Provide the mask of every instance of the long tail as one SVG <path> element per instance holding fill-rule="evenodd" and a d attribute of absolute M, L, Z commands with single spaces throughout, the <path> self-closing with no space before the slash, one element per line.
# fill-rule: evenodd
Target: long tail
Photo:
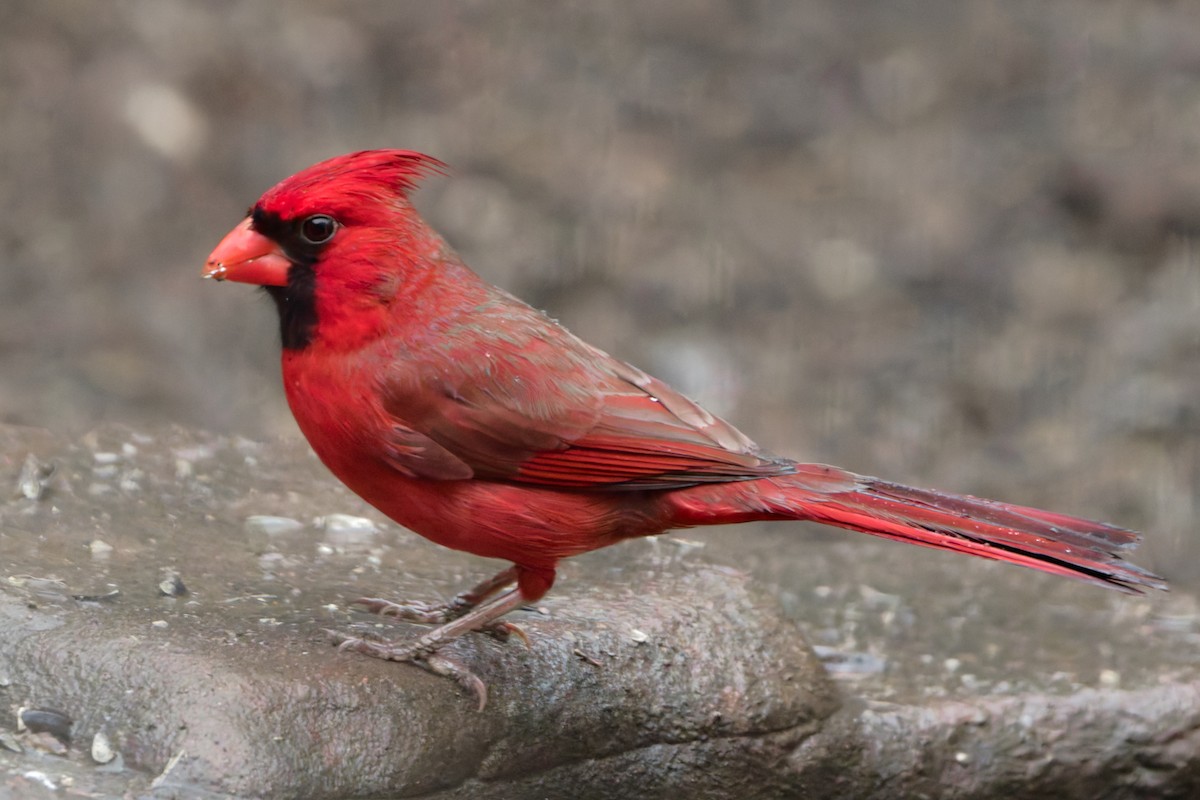
<path fill-rule="evenodd" d="M 698 525 L 754 519 L 785 519 L 810 520 L 909 543 L 1019 564 L 1046 572 L 1085 580 L 1132 594 L 1143 594 L 1143 588 L 1167 589 L 1164 579 L 1122 558 L 1118 553 L 1134 548 L 1141 539 L 1138 533 L 1099 522 L 980 498 L 909 487 L 819 464 L 797 464 L 795 474 L 735 483 L 693 487 L 675 495 L 678 525 Z"/>

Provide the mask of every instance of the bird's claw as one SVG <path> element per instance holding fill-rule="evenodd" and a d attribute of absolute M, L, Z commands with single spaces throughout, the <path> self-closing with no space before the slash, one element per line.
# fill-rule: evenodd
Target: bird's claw
<path fill-rule="evenodd" d="M 480 629 L 480 631 L 501 642 L 507 642 L 510 638 L 515 637 L 521 640 L 527 650 L 531 648 L 531 644 L 527 635 L 522 628 L 515 624 L 508 622 L 499 621 Z"/>
<path fill-rule="evenodd" d="M 478 711 L 484 710 L 488 696 L 486 684 L 467 667 L 456 661 L 437 653 L 435 648 L 420 641 L 409 643 L 397 643 L 352 636 L 330 629 L 325 629 L 340 652 L 351 652 L 391 661 L 411 663 L 437 675 L 453 679 L 466 691 L 476 698 Z M 528 642 L 524 634 L 517 629 L 520 637 Z"/>
<path fill-rule="evenodd" d="M 440 676 L 452 678 L 466 691 L 474 696 L 477 701 L 477 711 L 481 712 L 485 709 L 488 697 L 487 685 L 467 667 L 436 652 L 422 658 L 415 658 L 412 662 Z"/>

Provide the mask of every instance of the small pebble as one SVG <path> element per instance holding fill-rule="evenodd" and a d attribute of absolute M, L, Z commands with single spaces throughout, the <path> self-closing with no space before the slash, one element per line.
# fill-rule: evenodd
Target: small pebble
<path fill-rule="evenodd" d="M 25 459 L 17 479 L 16 496 L 31 500 L 36 500 L 40 499 L 55 469 L 54 463 L 42 464 L 33 453 L 28 453 Z"/>
<path fill-rule="evenodd" d="M 102 731 L 96 733 L 93 739 L 90 750 L 92 759 L 100 764 L 106 764 L 112 761 L 116 757 L 116 753 L 113 749 L 110 741 L 107 735 Z"/>
<path fill-rule="evenodd" d="M 328 532 L 360 532 L 373 533 L 378 532 L 379 529 L 375 522 L 370 519 L 346 514 L 335 513 L 315 518 L 313 522 L 314 526 Z"/>
<path fill-rule="evenodd" d="M 646 642 L 649 638 L 646 633 L 638 629 L 632 629 L 631 632 L 630 637 L 632 641 L 638 644 Z"/>
<path fill-rule="evenodd" d="M 100 558 L 108 557 L 114 550 L 113 546 L 104 541 L 99 539 L 95 539 L 88 543 L 88 547 L 93 557 Z"/>
<path fill-rule="evenodd" d="M 179 574 L 173 571 L 168 570 L 158 585 L 159 592 L 163 595 L 169 597 L 181 597 L 188 594 L 188 590 Z"/>
<path fill-rule="evenodd" d="M 50 778 L 46 773 L 36 770 L 30 770 L 21 774 L 22 778 L 39 784 L 49 791 L 57 791 L 58 787 Z"/>
<path fill-rule="evenodd" d="M 17 727 L 19 732 L 28 731 L 32 733 L 47 733 L 64 742 L 69 742 L 73 720 L 63 712 L 47 708 L 22 708 L 17 709 Z"/>
<path fill-rule="evenodd" d="M 169 623 L 165 620 L 156 620 L 151 623 L 151 626 L 156 628 L 163 629 L 169 627 Z"/>
<path fill-rule="evenodd" d="M 243 523 L 243 529 L 248 533 L 259 533 L 271 536 L 294 532 L 304 528 L 304 524 L 295 519 L 283 516 L 261 515 L 247 516 Z"/>

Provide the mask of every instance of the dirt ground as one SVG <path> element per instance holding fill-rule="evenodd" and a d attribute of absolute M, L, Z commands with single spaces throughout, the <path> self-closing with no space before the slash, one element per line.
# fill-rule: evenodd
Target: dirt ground
<path fill-rule="evenodd" d="M 278 390 L 275 314 L 255 291 L 198 279 L 205 254 L 268 185 L 315 160 L 356 148 L 406 147 L 434 154 L 453 168 L 421 193 L 418 204 L 479 272 L 554 314 L 587 339 L 663 377 L 737 423 L 770 450 L 898 479 L 1105 518 L 1149 533 L 1138 559 L 1186 590 L 1200 583 L 1196 485 L 1200 484 L 1200 280 L 1195 243 L 1200 214 L 1200 5 L 1153 2 L 927 0 L 923 2 L 405 3 L 109 3 L 102 15 L 79 1 L 11 1 L 0 7 L 0 386 L 0 419 L 76 435 L 102 422 L 177 423 L 261 439 L 297 435 Z"/>

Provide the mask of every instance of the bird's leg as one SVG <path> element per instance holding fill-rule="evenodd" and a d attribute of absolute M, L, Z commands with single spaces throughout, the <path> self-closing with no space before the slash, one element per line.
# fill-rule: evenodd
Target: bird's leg
<path fill-rule="evenodd" d="M 517 570 L 514 565 L 483 581 L 471 589 L 460 593 L 446 603 L 429 603 L 418 601 L 395 602 L 380 598 L 357 598 L 352 604 L 378 615 L 421 624 L 444 624 L 459 618 L 502 589 L 517 581 Z"/>
<path fill-rule="evenodd" d="M 453 678 L 465 689 L 476 696 L 481 711 L 486 704 L 487 692 L 484 683 L 466 667 L 437 653 L 438 649 L 448 642 L 469 631 L 495 629 L 508 624 L 498 622 L 500 617 L 521 606 L 525 601 L 518 587 L 513 586 L 449 621 L 408 642 L 373 641 L 329 631 L 341 651 L 349 651 L 387 660 L 414 663 L 436 674 Z M 510 625 L 507 632 L 518 634 L 528 646 L 528 640 L 520 629 Z"/>

